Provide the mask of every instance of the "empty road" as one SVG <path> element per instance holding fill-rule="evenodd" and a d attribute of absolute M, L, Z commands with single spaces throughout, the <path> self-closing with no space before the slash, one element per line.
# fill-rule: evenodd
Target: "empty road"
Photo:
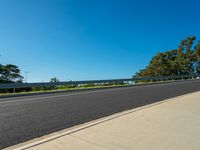
<path fill-rule="evenodd" d="M 120 88 L 104 89 L 85 91 L 48 94 L 42 95 L 14 97 L 10 98 L 0 98 L 0 149 L 26 141 L 38 137 L 57 131 L 96 119 L 110 115 L 115 113 L 160 101 L 177 96 L 197 91 L 200 91 L 200 80 L 190 81 L 171 83 L 148 85 L 137 86 Z"/>

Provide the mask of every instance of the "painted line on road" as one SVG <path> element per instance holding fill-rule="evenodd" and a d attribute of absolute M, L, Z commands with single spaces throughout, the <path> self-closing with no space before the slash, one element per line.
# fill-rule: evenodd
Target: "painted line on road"
<path fill-rule="evenodd" d="M 142 86 L 137 86 L 123 87 L 111 89 L 98 89 L 100 90 L 96 89 L 98 90 L 95 89 L 95 91 L 91 91 L 85 92 L 87 91 L 82 91 L 79 93 L 68 93 L 60 95 L 56 95 L 48 96 L 41 95 L 41 96 L 40 98 L 38 94 L 37 97 L 32 98 L 20 99 L 19 98 L 21 97 L 16 97 L 16 100 L 9 100 L 14 98 L 15 97 L 9 98 L 3 98 L 5 99 L 2 101 L 0 101 L 0 104 L 6 104 L 10 103 L 23 102 L 35 100 L 46 99 L 48 99 L 60 97 L 65 97 L 70 96 L 81 95 L 95 93 L 100 93 L 113 91 L 117 91 L 130 89 L 135 88 L 142 88 L 143 86 L 147 86 L 145 85 L 140 85 Z M 149 86 L 157 86 L 158 84 L 146 84 Z M 173 84 L 174 82 L 168 82 L 168 84 L 172 83 Z M 175 82 L 177 83 L 182 83 L 180 82 Z M 159 86 L 161 84 L 163 83 L 159 83 Z M 4 100 L 7 99 L 9 101 Z"/>
<path fill-rule="evenodd" d="M 70 96 L 81 95 L 95 93 L 100 93 L 114 91 L 125 90 L 130 89 L 135 87 L 122 87 L 124 88 L 109 89 L 102 90 L 96 91 L 83 92 L 79 93 L 70 93 L 59 95 L 46 96 L 31 98 L 17 100 L 13 100 L 5 101 L 0 102 L 0 104 L 14 103 L 18 102 L 22 102 L 36 100 L 44 99 L 48 99 L 60 97 L 65 97 Z"/>

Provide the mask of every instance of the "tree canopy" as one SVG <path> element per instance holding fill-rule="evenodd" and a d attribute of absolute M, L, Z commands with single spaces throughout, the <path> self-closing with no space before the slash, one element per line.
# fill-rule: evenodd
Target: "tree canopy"
<path fill-rule="evenodd" d="M 156 54 L 151 60 L 145 69 L 143 69 L 138 72 L 133 76 L 137 77 L 145 77 L 149 76 L 154 77 L 165 76 L 180 75 L 199 74 L 200 72 L 200 41 L 196 42 L 195 43 L 196 38 L 193 36 L 188 36 L 187 39 L 181 41 L 178 48 L 177 49 L 169 50 L 165 52 L 161 52 Z"/>
<path fill-rule="evenodd" d="M 55 78 L 51 78 L 50 81 L 50 82 L 55 83 L 60 82 L 58 78 L 54 77 Z"/>
<path fill-rule="evenodd" d="M 20 74 L 20 70 L 17 66 L 10 64 L 4 65 L 0 64 L 0 83 L 7 83 L 22 82 L 23 80 L 23 78 Z"/>

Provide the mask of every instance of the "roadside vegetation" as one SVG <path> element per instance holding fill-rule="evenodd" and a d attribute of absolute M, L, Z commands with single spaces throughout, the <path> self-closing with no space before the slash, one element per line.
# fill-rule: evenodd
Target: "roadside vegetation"
<path fill-rule="evenodd" d="M 103 84 L 91 84 L 75 85 L 68 85 L 60 86 L 42 87 L 25 88 L 23 88 L 15 89 L 15 92 L 13 92 L 13 89 L 7 89 L 1 90 L 0 95 L 14 94 L 19 93 L 19 94 L 28 93 L 39 93 L 46 92 L 44 93 L 48 92 L 61 91 L 71 91 L 75 90 L 90 89 L 106 88 L 113 87 L 118 87 L 127 86 L 131 84 L 125 83 L 105 83 Z"/>

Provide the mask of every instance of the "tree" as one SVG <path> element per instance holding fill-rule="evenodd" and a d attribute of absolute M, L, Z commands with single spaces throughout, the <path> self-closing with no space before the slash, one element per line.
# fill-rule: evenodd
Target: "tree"
<path fill-rule="evenodd" d="M 189 51 L 191 51 L 191 49 L 193 45 L 194 41 L 196 38 L 193 36 L 188 36 L 186 40 L 185 41 L 186 50 Z"/>
<path fill-rule="evenodd" d="M 188 36 L 187 39 L 181 41 L 178 48 L 173 50 L 165 51 L 167 52 L 158 53 L 153 57 L 148 65 L 145 69 L 143 69 L 136 73 L 134 77 L 144 77 L 149 76 L 154 77 L 163 76 L 182 75 L 187 75 L 195 73 L 200 73 L 200 40 L 195 47 L 193 46 L 196 38 L 193 36 Z"/>
<path fill-rule="evenodd" d="M 58 78 L 54 77 L 55 78 L 51 78 L 50 81 L 51 82 L 53 83 L 60 82 Z"/>
<path fill-rule="evenodd" d="M 18 66 L 10 64 L 4 65 L 0 64 L 0 83 L 7 83 L 22 82 L 23 80 L 23 78 L 20 74 L 20 68 L 19 70 Z"/>
<path fill-rule="evenodd" d="M 200 74 L 200 42 L 199 40 L 195 48 L 195 55 L 196 65 L 195 63 L 196 67 L 196 72 Z"/>

